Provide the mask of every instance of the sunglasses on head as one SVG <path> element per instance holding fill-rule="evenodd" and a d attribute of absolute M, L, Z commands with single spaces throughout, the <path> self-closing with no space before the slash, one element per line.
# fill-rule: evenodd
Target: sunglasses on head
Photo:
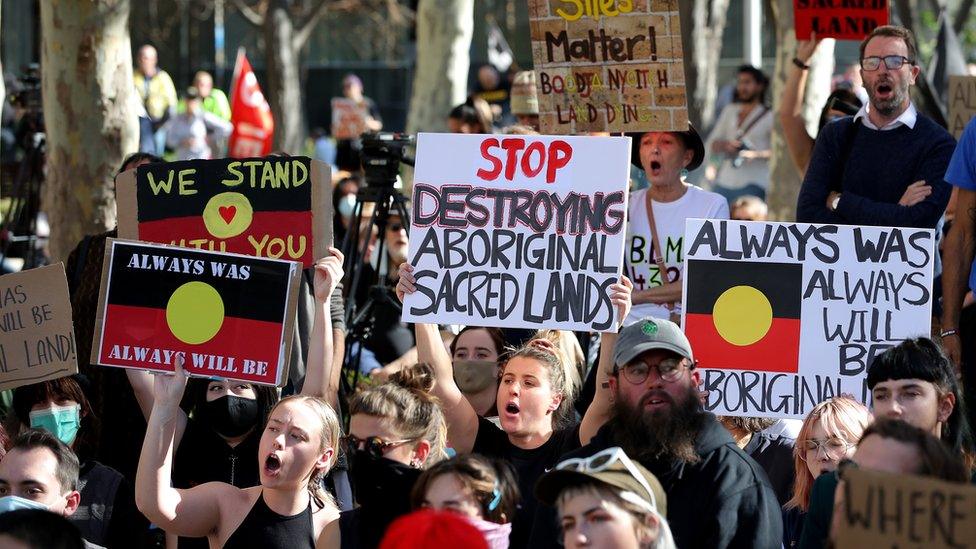
<path fill-rule="evenodd" d="M 387 452 L 396 447 L 406 443 L 411 442 L 416 439 L 406 439 L 394 441 L 388 441 L 378 436 L 367 437 L 362 439 L 350 434 L 341 437 L 340 442 L 342 451 L 348 454 L 360 451 L 364 451 L 370 455 L 377 458 L 383 457 Z"/>

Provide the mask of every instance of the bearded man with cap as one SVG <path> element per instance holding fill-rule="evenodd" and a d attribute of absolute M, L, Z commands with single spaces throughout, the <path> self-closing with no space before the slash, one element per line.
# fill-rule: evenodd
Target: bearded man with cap
<path fill-rule="evenodd" d="M 739 448 L 713 414 L 704 411 L 699 393 L 701 379 L 688 340 L 677 325 L 667 320 L 646 318 L 622 329 L 614 349 L 613 367 L 609 379 L 613 408 L 611 419 L 586 446 L 565 458 L 586 458 L 614 446 L 620 447 L 659 479 L 667 496 L 667 517 L 677 546 L 717 548 L 777 548 L 782 544 L 782 518 L 777 498 L 763 469 Z M 553 547 L 555 516 L 540 509 L 536 515 L 530 547 Z"/>
<path fill-rule="evenodd" d="M 535 73 L 534 71 L 520 71 L 514 76 L 511 92 L 511 112 L 516 117 L 518 124 L 531 128 L 536 131 L 540 131 L 539 110 Z"/>
<path fill-rule="evenodd" d="M 633 306 L 625 326 L 647 316 L 676 321 L 680 314 L 685 221 L 689 218 L 729 219 L 729 206 L 725 198 L 684 181 L 687 172 L 700 166 L 705 156 L 704 144 L 696 130 L 689 125 L 689 130 L 684 132 L 652 132 L 627 134 L 632 140 L 631 163 L 645 171 L 650 187 L 633 192 L 629 197 L 628 230 L 625 252 L 625 274 L 634 283 Z"/>

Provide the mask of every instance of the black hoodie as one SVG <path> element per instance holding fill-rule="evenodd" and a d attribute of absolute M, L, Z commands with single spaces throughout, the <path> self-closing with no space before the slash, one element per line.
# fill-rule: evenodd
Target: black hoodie
<path fill-rule="evenodd" d="M 658 477 L 667 494 L 667 518 L 677 546 L 683 548 L 779 548 L 782 544 L 782 514 L 776 496 L 762 468 L 738 447 L 713 414 L 706 413 L 703 426 L 695 442 L 695 449 L 701 459 L 696 464 L 648 462 L 641 459 L 642 464 Z M 539 505 L 529 546 L 534 548 L 559 547 L 560 536 L 555 509 Z M 563 458 L 591 456 L 601 450 L 617 445 L 611 438 L 612 427 L 608 424 L 601 429 L 589 444 Z"/>

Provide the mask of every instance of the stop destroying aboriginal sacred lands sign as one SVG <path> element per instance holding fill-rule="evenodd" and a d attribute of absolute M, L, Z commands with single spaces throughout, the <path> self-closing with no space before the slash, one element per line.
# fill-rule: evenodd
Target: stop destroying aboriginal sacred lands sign
<path fill-rule="evenodd" d="M 172 373 L 177 355 L 183 356 L 184 367 L 189 375 L 226 378 L 279 386 L 286 382 L 296 307 L 300 263 L 109 239 L 106 247 L 91 363 Z"/>
<path fill-rule="evenodd" d="M 268 157 L 266 158 L 198 160 L 142 165 L 117 177 L 120 237 L 201 249 L 299 261 L 307 268 L 318 258 L 325 257 L 332 238 L 330 169 L 325 164 L 302 157 Z"/>
<path fill-rule="evenodd" d="M 683 327 L 702 372 L 703 390 L 708 392 L 707 409 L 719 415 L 730 415 L 803 419 L 819 401 L 849 393 L 869 405 L 870 395 L 865 383 L 866 368 L 877 355 L 907 338 L 930 335 L 935 232 L 925 229 L 724 221 L 692 219 L 687 221 L 683 309 Z"/>
<path fill-rule="evenodd" d="M 626 229 L 630 137 L 569 137 L 442 134 L 418 134 L 409 261 L 414 265 L 417 291 L 404 299 L 403 321 L 504 327 L 545 328 L 591 331 L 616 331 L 618 322 L 607 289 L 620 278 Z"/>

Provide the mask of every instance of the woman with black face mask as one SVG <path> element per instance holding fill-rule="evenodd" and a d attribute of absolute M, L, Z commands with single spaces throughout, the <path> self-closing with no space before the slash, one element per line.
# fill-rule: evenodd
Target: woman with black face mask
<path fill-rule="evenodd" d="M 372 549 L 378 546 L 388 526 L 397 518 L 411 512 L 411 490 L 423 470 L 446 457 L 446 423 L 439 405 L 430 392 L 434 379 L 432 369 L 427 364 L 419 364 L 393 374 L 389 382 L 359 393 L 349 403 L 350 422 L 348 433 L 339 443 L 350 462 L 351 483 L 358 508 L 342 513 L 339 520 L 328 524 L 316 547 L 332 549 Z"/>
<path fill-rule="evenodd" d="M 241 489 L 260 485 L 260 462 L 254 458 L 258 453 L 263 427 L 267 422 L 268 415 L 279 399 L 278 388 L 239 381 L 213 378 L 189 380 L 181 407 L 188 412 L 179 419 L 174 440 L 176 451 L 173 464 L 172 482 L 175 488 L 186 489 L 213 481 L 223 482 Z M 332 374 L 326 371 L 324 357 L 333 357 L 331 338 L 323 337 L 332 333 L 329 309 L 331 294 L 342 275 L 342 253 L 331 247 L 329 257 L 316 263 L 314 290 L 317 310 L 308 359 L 309 366 L 301 394 L 312 396 L 324 396 Z M 141 407 L 148 420 L 153 404 L 152 375 L 144 371 L 128 369 L 127 373 Z M 206 538 L 179 538 L 179 549 L 208 547 Z M 323 366 L 314 369 L 314 363 Z"/>

